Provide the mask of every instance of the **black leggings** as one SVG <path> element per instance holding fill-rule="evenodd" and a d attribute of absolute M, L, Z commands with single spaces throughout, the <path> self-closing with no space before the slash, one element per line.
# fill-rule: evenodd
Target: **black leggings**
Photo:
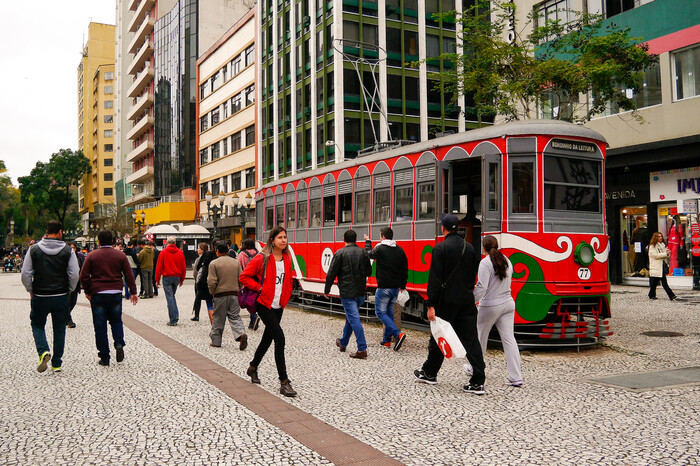
<path fill-rule="evenodd" d="M 284 351 L 285 343 L 285 337 L 280 324 L 283 312 L 283 308 L 273 309 L 268 308 L 256 303 L 256 312 L 265 325 L 265 329 L 250 365 L 257 369 L 265 354 L 273 341 L 275 344 L 274 354 L 280 382 L 288 379 L 286 368 Z"/>
<path fill-rule="evenodd" d="M 660 283 L 670 299 L 675 299 L 675 295 L 669 286 L 667 282 L 665 273 L 662 277 L 650 277 L 650 283 L 649 298 L 656 298 L 656 292 L 658 284 Z"/>

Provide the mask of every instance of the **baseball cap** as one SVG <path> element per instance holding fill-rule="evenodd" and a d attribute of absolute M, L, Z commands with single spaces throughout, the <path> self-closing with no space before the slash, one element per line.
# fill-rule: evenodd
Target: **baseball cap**
<path fill-rule="evenodd" d="M 442 218 L 441 223 L 441 224 L 445 229 L 449 230 L 453 230 L 457 228 L 459 221 L 458 217 L 454 215 L 450 214 Z"/>

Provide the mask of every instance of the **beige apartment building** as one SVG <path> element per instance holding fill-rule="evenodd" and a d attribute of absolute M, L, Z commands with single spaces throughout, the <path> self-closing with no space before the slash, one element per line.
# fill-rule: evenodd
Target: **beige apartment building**
<path fill-rule="evenodd" d="M 211 230 L 214 228 L 214 219 L 207 205 L 207 192 L 214 198 L 209 203 L 222 209 L 217 218 L 216 237 L 239 244 L 244 237 L 253 237 L 255 225 L 256 150 L 255 59 L 255 9 L 252 9 L 207 51 L 203 53 L 197 62 L 198 102 L 197 110 L 198 120 L 197 136 L 199 193 L 198 214 L 203 221 L 203 225 Z"/>
<path fill-rule="evenodd" d="M 114 88 L 115 84 L 114 69 L 115 29 L 113 25 L 90 23 L 88 29 L 88 39 L 83 49 L 82 58 L 78 67 L 78 132 L 79 148 L 92 163 L 92 173 L 85 175 L 78 187 L 79 205 L 83 230 L 90 230 L 90 223 L 103 224 L 112 213 L 114 208 Z"/>

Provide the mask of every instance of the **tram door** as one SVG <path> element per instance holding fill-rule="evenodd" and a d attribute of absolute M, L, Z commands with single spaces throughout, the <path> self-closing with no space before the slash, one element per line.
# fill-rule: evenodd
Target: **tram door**
<path fill-rule="evenodd" d="M 480 250 L 480 240 L 482 229 L 482 157 L 469 158 L 463 149 L 453 148 L 447 155 L 443 161 L 438 164 L 439 180 L 439 211 L 441 215 L 448 214 L 455 214 L 460 220 L 457 232 L 473 245 L 476 251 Z"/>

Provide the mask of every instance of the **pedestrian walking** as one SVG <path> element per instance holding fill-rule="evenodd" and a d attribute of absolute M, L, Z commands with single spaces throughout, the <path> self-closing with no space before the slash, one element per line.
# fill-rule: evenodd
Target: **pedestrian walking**
<path fill-rule="evenodd" d="M 473 293 L 479 262 L 479 257 L 470 244 L 457 234 L 458 218 L 450 214 L 441 219 L 441 230 L 445 238 L 433 250 L 429 273 L 427 291 L 428 299 L 426 303 L 428 320 L 433 321 L 437 316 L 450 323 L 465 348 L 469 362 L 474 369 L 469 384 L 463 387 L 465 392 L 480 395 L 484 395 L 485 366 L 477 330 L 477 311 Z M 431 334 L 428 347 L 428 356 L 421 369 L 414 371 L 414 375 L 419 382 L 436 385 L 438 373 L 445 357 Z"/>
<path fill-rule="evenodd" d="M 194 315 L 191 321 L 199 321 L 199 316 L 201 308 L 201 301 L 204 300 L 206 304 L 211 325 L 213 321 L 213 299 L 208 287 L 207 281 L 209 268 L 209 264 L 217 257 L 209 249 L 208 243 L 203 242 L 198 244 L 198 256 L 193 265 L 193 273 L 195 284 L 195 298 L 193 306 L 193 311 Z"/>
<path fill-rule="evenodd" d="M 163 282 L 163 288 L 166 298 L 169 317 L 168 326 L 177 326 L 179 319 L 179 313 L 175 296 L 178 286 L 182 286 L 186 277 L 186 264 L 184 254 L 178 247 L 174 236 L 167 237 L 167 246 L 159 255 L 155 274 L 156 286 L 159 284 L 162 276 Z"/>
<path fill-rule="evenodd" d="M 479 264 L 478 275 L 478 282 L 474 291 L 475 301 L 479 302 L 477 321 L 478 338 L 481 346 L 482 354 L 485 355 L 490 331 L 495 324 L 500 336 L 506 358 L 508 375 L 507 384 L 518 388 L 524 384 L 521 373 L 521 360 L 518 347 L 514 335 L 514 318 L 515 304 L 511 292 L 511 282 L 513 267 L 509 259 L 499 251 L 496 237 L 489 235 L 484 238 L 482 243 L 486 256 Z M 464 364 L 468 374 L 472 373 L 471 366 Z"/>
<path fill-rule="evenodd" d="M 141 250 L 137 255 L 140 266 L 141 290 L 141 296 L 145 299 L 149 299 L 153 298 L 153 290 L 155 255 L 153 245 L 145 240 L 140 240 Z"/>
<path fill-rule="evenodd" d="M 405 290 L 408 278 L 408 264 L 407 257 L 404 251 L 393 239 L 393 230 L 389 227 L 385 227 L 380 230 L 380 243 L 372 250 L 370 237 L 364 234 L 365 248 L 369 258 L 375 260 L 377 287 L 375 294 L 375 314 L 383 322 L 385 329 L 381 345 L 390 349 L 392 338 L 395 339 L 394 351 L 399 351 L 406 337 L 405 333 L 400 331 L 394 322 L 395 304 L 400 291 Z"/>
<path fill-rule="evenodd" d="M 231 257 L 235 259 L 238 255 L 238 249 L 236 243 L 232 244 L 231 240 L 227 240 L 226 243 L 229 249 L 227 254 Z"/>
<path fill-rule="evenodd" d="M 65 343 L 65 336 L 70 300 L 70 294 L 77 286 L 79 278 L 79 266 L 77 258 L 71 248 L 62 241 L 63 229 L 61 222 L 54 220 L 48 222 L 45 238 L 30 247 L 26 254 L 21 271 L 21 279 L 25 288 L 30 294 L 31 309 L 30 319 L 35 346 L 39 357 L 38 372 L 45 372 L 50 360 L 53 373 L 62 372 L 62 359 Z M 45 331 L 46 322 L 49 315 L 51 315 L 53 331 L 53 356 L 52 358 Z"/>
<path fill-rule="evenodd" d="M 237 258 L 241 267 L 241 271 L 245 270 L 246 267 L 252 258 L 256 256 L 258 252 L 255 246 L 255 240 L 251 238 L 247 238 L 242 241 L 241 250 Z M 258 329 L 261 320 L 257 313 L 254 312 L 250 314 L 250 322 L 248 328 L 255 331 Z"/>
<path fill-rule="evenodd" d="M 241 270 L 239 262 L 227 254 L 229 250 L 226 244 L 218 243 L 216 251 L 217 258 L 208 265 L 208 276 L 207 281 L 209 293 L 213 296 L 213 317 L 210 335 L 210 345 L 214 347 L 221 347 L 223 331 L 227 320 L 233 332 L 235 341 L 240 341 L 239 349 L 244 350 L 247 346 L 247 336 L 245 332 L 245 325 L 240 315 L 241 310 L 238 302 L 239 280 Z"/>
<path fill-rule="evenodd" d="M 107 328 L 108 322 L 111 329 L 117 362 L 123 361 L 125 344 L 122 317 L 122 283 L 126 281 L 130 292 L 130 300 L 134 306 L 138 301 L 138 294 L 136 284 L 131 265 L 125 254 L 112 246 L 114 238 L 110 231 L 105 230 L 98 233 L 99 248 L 89 253 L 85 260 L 80 276 L 82 286 L 91 305 L 96 343 L 100 365 L 108 366 L 110 362 L 110 353 Z"/>
<path fill-rule="evenodd" d="M 358 350 L 350 355 L 351 358 L 360 359 L 367 359 L 367 346 L 362 325 L 359 316 L 359 308 L 364 304 L 366 297 L 366 281 L 373 271 L 368 255 L 364 250 L 356 245 L 357 237 L 355 230 L 347 230 L 344 234 L 345 246 L 336 252 L 330 264 L 325 283 L 324 295 L 328 298 L 332 286 L 337 277 L 341 300 L 346 316 L 346 321 L 341 339 L 336 339 L 336 346 L 344 353 L 351 337 L 354 332 Z"/>
<path fill-rule="evenodd" d="M 660 283 L 671 301 L 676 300 L 676 296 L 669 286 L 667 282 L 668 265 L 666 261 L 670 258 L 670 253 L 665 244 L 663 236 L 660 232 L 656 232 L 652 236 L 648 249 L 649 261 L 649 283 L 650 288 L 648 296 L 651 299 L 657 299 L 656 294 L 656 290 L 659 283 Z"/>
<path fill-rule="evenodd" d="M 67 320 L 67 328 L 76 328 L 76 324 L 72 318 L 72 311 L 77 303 L 77 298 L 80 293 L 81 289 L 80 280 L 75 288 L 70 295 L 70 299 L 69 310 Z M 76 243 L 72 242 L 70 245 L 78 261 L 79 269 L 80 271 L 84 262 L 85 256 L 79 251 Z"/>
<path fill-rule="evenodd" d="M 136 241 L 132 240 L 124 247 L 123 251 L 126 256 L 133 273 L 135 279 L 139 276 L 140 268 L 140 264 L 135 248 Z M 124 298 L 129 300 L 130 294 L 128 284 L 124 281 Z"/>
<path fill-rule="evenodd" d="M 155 268 L 158 262 L 160 251 L 155 245 L 154 241 L 151 240 L 147 243 L 153 248 L 154 256 L 154 263 L 153 261 L 154 266 L 154 270 L 152 282 L 153 290 L 153 296 L 158 296 L 158 283 L 156 282 L 155 273 Z"/>
<path fill-rule="evenodd" d="M 293 275 L 291 254 L 287 245 L 287 232 L 283 227 L 279 226 L 271 229 L 266 245 L 261 253 L 252 258 L 247 266 L 240 276 L 240 283 L 247 288 L 260 293 L 255 305 L 257 313 L 266 327 L 247 371 L 252 383 L 260 383 L 257 370 L 262 359 L 274 340 L 274 353 L 278 376 L 281 384 L 280 393 L 285 396 L 292 397 L 298 393 L 293 389 L 287 373 L 285 358 L 285 336 L 280 324 L 285 306 L 291 297 L 293 286 Z"/>

